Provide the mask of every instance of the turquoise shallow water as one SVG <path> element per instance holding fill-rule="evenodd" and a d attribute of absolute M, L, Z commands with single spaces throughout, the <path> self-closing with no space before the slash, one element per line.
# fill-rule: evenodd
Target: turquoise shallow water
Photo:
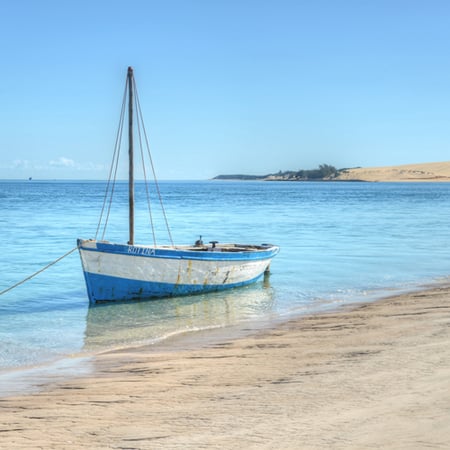
<path fill-rule="evenodd" d="M 281 252 L 273 261 L 270 277 L 250 287 L 214 294 L 128 304 L 117 304 L 89 307 L 78 254 L 74 253 L 31 280 L 0 297 L 0 372 L 58 361 L 71 355 L 142 343 L 164 342 L 170 337 L 226 328 L 236 329 L 250 323 L 257 324 L 357 301 L 374 299 L 392 292 L 414 289 L 422 285 L 446 279 L 450 273 L 449 247 L 450 185 L 429 183 L 332 183 L 186 181 L 182 182 L 164 182 L 160 185 L 174 240 L 178 243 L 193 243 L 201 234 L 204 241 L 272 243 L 281 246 Z M 77 238 L 94 237 L 106 185 L 101 182 L 40 182 L 0 181 L 2 249 L 0 257 L 0 291 L 33 273 L 75 247 Z M 107 239 L 114 241 L 127 241 L 126 184 L 120 184 L 117 193 L 120 207 L 112 212 Z M 138 202 L 136 240 L 141 243 L 152 243 L 146 204 Z M 143 185 L 138 183 L 136 197 L 145 197 Z M 165 233 L 159 237 L 159 243 L 169 243 Z M 162 229 L 162 219 L 156 218 L 157 225 Z"/>

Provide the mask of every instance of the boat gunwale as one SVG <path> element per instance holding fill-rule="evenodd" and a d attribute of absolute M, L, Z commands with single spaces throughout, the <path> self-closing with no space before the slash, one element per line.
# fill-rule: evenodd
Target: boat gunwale
<path fill-rule="evenodd" d="M 194 246 L 155 246 L 118 244 L 105 241 L 85 240 L 78 239 L 78 246 L 79 250 L 139 257 L 150 258 L 184 259 L 201 260 L 261 260 L 273 258 L 279 251 L 279 247 L 271 244 L 256 245 L 232 244 L 224 244 L 215 248 L 202 246 L 198 249 Z M 92 244 L 86 247 L 85 243 Z M 244 251 L 240 249 L 247 247 Z"/>

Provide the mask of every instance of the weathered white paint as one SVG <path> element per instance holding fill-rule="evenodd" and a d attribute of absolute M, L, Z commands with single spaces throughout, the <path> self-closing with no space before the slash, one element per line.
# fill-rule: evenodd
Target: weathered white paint
<path fill-rule="evenodd" d="M 225 260 L 197 260 L 175 259 L 155 257 L 146 257 L 88 251 L 80 249 L 83 266 L 86 272 L 120 278 L 135 280 L 145 280 L 164 283 L 177 284 L 236 284 L 255 278 L 266 270 L 271 260 L 235 260 L 231 261 Z"/>

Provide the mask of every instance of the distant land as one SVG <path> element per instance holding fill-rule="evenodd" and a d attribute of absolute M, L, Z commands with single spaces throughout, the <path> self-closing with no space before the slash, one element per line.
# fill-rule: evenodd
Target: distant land
<path fill-rule="evenodd" d="M 394 166 L 374 167 L 363 168 L 361 167 L 337 169 L 330 165 L 326 164 L 321 165 L 316 169 L 309 170 L 287 171 L 264 175 L 219 175 L 214 178 L 216 180 L 249 180 L 272 181 L 354 181 L 377 182 L 450 182 L 450 161 L 442 162 L 411 164 Z"/>

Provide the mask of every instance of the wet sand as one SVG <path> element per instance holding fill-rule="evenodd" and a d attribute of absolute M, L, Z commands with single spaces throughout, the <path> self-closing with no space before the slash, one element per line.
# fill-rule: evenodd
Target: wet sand
<path fill-rule="evenodd" d="M 39 393 L 0 399 L 0 448 L 88 449 L 213 449 L 403 449 L 448 448 L 450 443 L 450 287 L 441 287 L 391 298 L 342 310 L 295 319 L 245 338 L 221 341 L 206 348 L 160 352 L 143 347 L 112 352 L 97 356 L 93 374 L 47 387 Z"/>

